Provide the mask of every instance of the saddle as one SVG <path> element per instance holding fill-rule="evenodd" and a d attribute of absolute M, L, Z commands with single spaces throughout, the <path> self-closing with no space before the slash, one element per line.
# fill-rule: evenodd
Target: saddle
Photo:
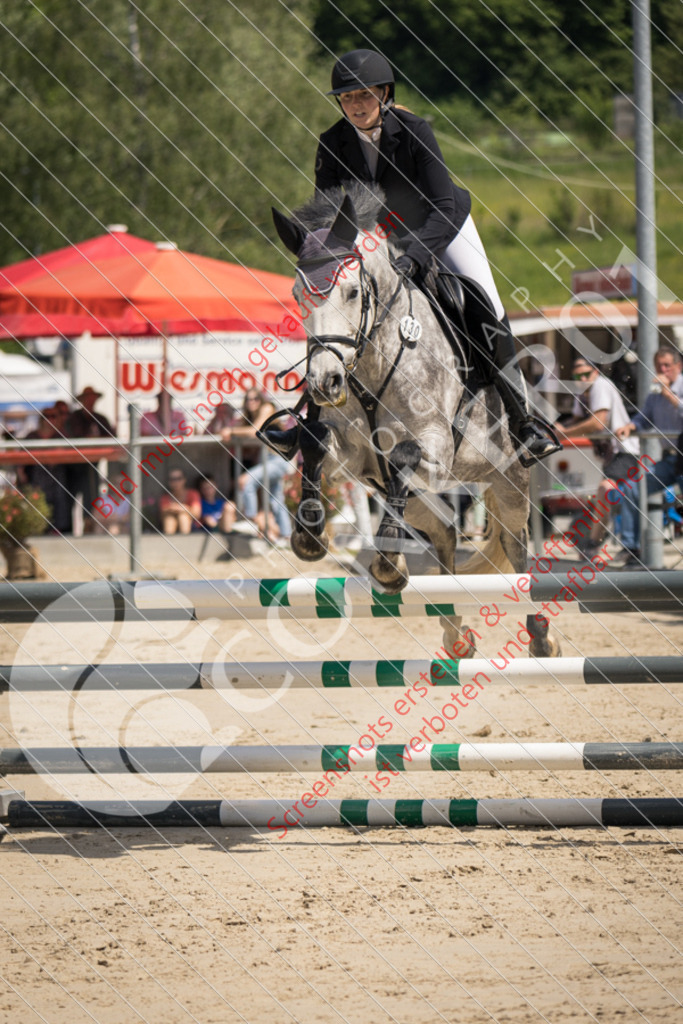
<path fill-rule="evenodd" d="M 487 297 L 475 282 L 463 276 L 454 274 L 439 266 L 433 256 L 426 269 L 413 280 L 427 298 L 454 352 L 465 388 L 472 395 L 482 388 L 495 382 L 496 371 L 496 351 L 495 336 L 500 330 L 495 313 Z"/>
<path fill-rule="evenodd" d="M 520 462 L 526 467 L 562 448 L 561 444 L 551 425 L 542 417 L 530 414 L 527 403 L 524 379 L 515 359 L 515 345 L 506 317 L 500 322 L 487 295 L 474 280 L 446 271 L 432 258 L 420 284 L 456 354 L 456 360 L 465 351 L 461 372 L 464 388 L 454 417 L 453 430 L 456 452 L 467 426 L 467 410 L 472 399 L 481 388 L 493 384 L 502 399 L 508 418 L 510 434 L 515 447 L 529 446 L 529 453 L 519 453 Z M 518 382 L 511 378 L 510 362 L 514 362 Z"/>

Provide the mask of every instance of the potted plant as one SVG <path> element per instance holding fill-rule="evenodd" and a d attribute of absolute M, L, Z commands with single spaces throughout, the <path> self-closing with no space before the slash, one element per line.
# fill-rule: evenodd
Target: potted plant
<path fill-rule="evenodd" d="M 7 562 L 7 579 L 33 578 L 39 574 L 36 567 L 36 551 L 27 546 L 26 542 L 29 537 L 40 535 L 45 531 L 49 524 L 52 511 L 46 500 L 43 492 L 34 488 L 29 488 L 25 491 L 10 489 L 0 495 L 0 548 Z"/>

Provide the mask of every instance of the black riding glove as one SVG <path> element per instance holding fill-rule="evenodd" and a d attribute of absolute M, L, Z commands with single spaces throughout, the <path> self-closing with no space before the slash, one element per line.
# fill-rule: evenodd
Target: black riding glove
<path fill-rule="evenodd" d="M 406 254 L 404 254 L 395 259 L 393 266 L 395 271 L 407 280 L 411 280 L 418 270 L 418 264 L 410 257 Z"/>

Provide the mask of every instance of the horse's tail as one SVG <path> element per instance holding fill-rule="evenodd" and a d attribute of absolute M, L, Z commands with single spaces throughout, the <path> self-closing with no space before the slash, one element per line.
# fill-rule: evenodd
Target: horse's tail
<path fill-rule="evenodd" d="M 458 566 L 456 570 L 457 574 L 470 574 L 475 575 L 496 572 L 512 572 L 513 568 L 502 545 L 501 540 L 502 527 L 499 507 L 492 487 L 487 487 L 484 495 L 487 514 L 487 526 L 485 534 L 483 547 L 470 556 L 463 564 Z"/>

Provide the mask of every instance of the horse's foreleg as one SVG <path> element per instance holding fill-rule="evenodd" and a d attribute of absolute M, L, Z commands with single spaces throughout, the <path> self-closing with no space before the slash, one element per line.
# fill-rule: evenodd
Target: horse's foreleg
<path fill-rule="evenodd" d="M 329 545 L 329 538 L 325 530 L 325 512 L 321 497 L 321 477 L 323 461 L 329 449 L 330 429 L 323 422 L 307 422 L 301 433 L 301 449 L 303 458 L 302 473 L 302 496 L 297 510 L 291 544 L 293 553 L 302 560 L 313 561 L 323 558 L 327 552 Z"/>
<path fill-rule="evenodd" d="M 407 440 L 398 443 L 393 449 L 388 458 L 389 478 L 387 485 L 386 510 L 378 530 L 378 552 L 370 565 L 370 572 L 387 593 L 398 593 L 405 587 L 408 581 L 407 565 L 402 549 L 405 538 L 405 526 L 404 515 L 411 480 L 422 458 L 422 450 L 417 441 Z"/>

